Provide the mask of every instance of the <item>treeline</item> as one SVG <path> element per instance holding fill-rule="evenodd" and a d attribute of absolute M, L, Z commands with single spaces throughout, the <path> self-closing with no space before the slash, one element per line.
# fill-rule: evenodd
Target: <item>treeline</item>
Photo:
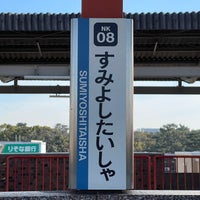
<path fill-rule="evenodd" d="M 134 137 L 135 141 L 134 142 L 135 149 L 133 150 L 136 152 L 154 152 L 169 153 L 173 153 L 176 151 L 200 151 L 200 130 L 191 130 L 187 127 L 183 125 L 169 124 L 167 124 L 160 128 L 160 132 L 156 133 L 135 132 Z"/>
<path fill-rule="evenodd" d="M 29 142 L 32 140 L 41 140 L 46 143 L 46 151 L 49 152 L 68 152 L 69 150 L 69 131 L 67 126 L 66 125 L 58 124 L 53 128 L 46 126 L 29 126 L 28 127 L 26 123 L 19 123 L 15 125 L 5 124 L 0 125 L 0 141 L 16 141 Z"/>
<path fill-rule="evenodd" d="M 176 151 L 200 151 L 200 130 L 191 130 L 187 127 L 183 125 L 167 124 L 160 128 L 160 131 L 156 133 L 150 133 L 138 131 L 134 131 L 134 152 L 150 152 L 173 153 Z M 69 130 L 67 125 L 58 124 L 53 128 L 46 126 L 29 126 L 25 123 L 19 123 L 15 125 L 5 124 L 0 125 L 0 141 L 16 141 L 29 142 L 32 140 L 41 140 L 44 142 L 46 142 L 47 152 L 69 152 Z"/>

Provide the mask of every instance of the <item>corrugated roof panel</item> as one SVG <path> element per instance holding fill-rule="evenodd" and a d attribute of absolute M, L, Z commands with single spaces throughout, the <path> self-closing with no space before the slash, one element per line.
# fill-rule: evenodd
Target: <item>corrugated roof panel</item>
<path fill-rule="evenodd" d="M 190 13 L 186 12 L 187 13 L 151 13 L 143 14 L 145 13 L 137 14 L 129 14 L 125 15 L 126 18 L 130 18 L 134 19 L 134 24 L 135 30 L 199 30 L 200 28 L 200 12 L 196 13 L 194 12 Z"/>
<path fill-rule="evenodd" d="M 0 13 L 0 30 L 5 30 L 5 24 L 4 19 L 5 15 L 2 13 Z"/>
<path fill-rule="evenodd" d="M 190 30 L 191 28 L 191 23 L 192 25 L 191 19 L 191 15 L 189 13 L 185 13 L 185 30 Z"/>
<path fill-rule="evenodd" d="M 184 21 L 184 14 L 183 13 L 179 13 L 178 15 L 179 21 L 179 28 L 180 30 L 184 30 L 185 26 L 185 23 L 183 23 Z M 181 22 L 182 22 L 182 23 L 181 24 Z"/>
<path fill-rule="evenodd" d="M 13 30 L 12 25 L 12 21 L 11 17 L 12 15 L 8 13 L 9 14 L 5 14 L 4 23 L 6 24 L 4 26 L 6 30 L 10 31 Z"/>
<path fill-rule="evenodd" d="M 159 14 L 155 13 L 153 15 L 153 27 L 156 31 L 157 30 L 160 28 L 159 18 Z"/>
<path fill-rule="evenodd" d="M 0 63 L 69 63 L 70 57 L 70 33 L 71 19 L 74 18 L 80 17 L 80 14 L 51 14 L 47 13 L 31 14 L 20 14 L 0 13 L 0 40 Z M 162 63 L 166 62 L 173 63 L 188 62 L 196 65 L 199 61 L 199 54 L 200 38 L 199 34 L 200 28 L 200 12 L 196 13 L 170 13 L 152 13 L 142 14 L 134 13 L 124 14 L 124 17 L 134 19 L 134 27 L 135 31 L 134 38 L 134 56 L 135 63 Z M 9 33 L 2 31 L 10 31 Z M 44 31 L 52 31 L 48 33 Z"/>
<path fill-rule="evenodd" d="M 47 13 L 45 14 L 41 13 L 37 14 L 18 14 L 4 13 L 0 13 L 0 31 L 70 31 L 71 19 L 74 18 L 80 17 L 80 14 L 51 14 Z M 189 12 L 183 13 L 164 13 L 146 13 L 124 14 L 124 17 L 134 19 L 134 26 L 135 30 L 200 30 L 200 12 L 194 13 L 196 12 L 188 13 Z"/>
<path fill-rule="evenodd" d="M 153 20 L 152 14 L 148 13 L 146 15 L 145 13 L 146 23 L 146 29 L 148 30 L 152 30 L 154 25 Z"/>
<path fill-rule="evenodd" d="M 71 14 L 72 15 L 66 14 L 48 14 L 50 13 L 45 14 L 39 13 L 41 14 L 35 14 L 37 13 L 31 14 L 18 14 L 4 13 L 0 13 L 0 31 L 69 31 L 70 29 L 70 20 L 73 18 L 78 16 L 79 15 Z"/>
<path fill-rule="evenodd" d="M 135 30 L 139 30 L 140 28 L 139 23 L 140 19 L 140 15 L 136 13 L 137 14 L 127 14 L 127 16 L 125 17 L 130 18 L 134 18 L 134 26 Z"/>
<path fill-rule="evenodd" d="M 197 30 L 198 27 L 197 18 L 198 15 L 193 12 L 192 14 L 191 12 L 192 25 L 192 29 Z"/>

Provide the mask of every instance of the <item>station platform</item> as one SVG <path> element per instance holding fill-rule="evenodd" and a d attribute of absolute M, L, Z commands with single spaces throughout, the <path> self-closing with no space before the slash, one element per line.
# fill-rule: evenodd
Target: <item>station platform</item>
<path fill-rule="evenodd" d="M 199 200 L 200 198 L 200 191 L 184 191 L 176 190 L 172 191 L 164 190 L 131 190 L 127 191 L 65 191 L 45 192 L 41 192 L 37 191 L 31 192 L 0 192 L 0 199 L 3 200 L 132 200 L 130 199 L 139 200 L 193 200 Z"/>

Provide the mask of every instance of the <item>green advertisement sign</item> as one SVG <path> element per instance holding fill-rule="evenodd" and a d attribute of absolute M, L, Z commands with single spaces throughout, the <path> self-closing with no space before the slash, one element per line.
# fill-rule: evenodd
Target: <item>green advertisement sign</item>
<path fill-rule="evenodd" d="M 25 154 L 36 153 L 40 153 L 40 144 L 36 143 L 24 143 L 26 144 L 20 143 L 22 144 L 18 143 L 12 143 L 8 144 L 0 144 L 0 153 L 7 154 Z"/>

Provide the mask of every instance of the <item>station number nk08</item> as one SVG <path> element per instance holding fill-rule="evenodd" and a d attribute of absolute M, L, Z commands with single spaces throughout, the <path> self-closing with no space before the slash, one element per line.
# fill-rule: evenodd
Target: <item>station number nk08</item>
<path fill-rule="evenodd" d="M 118 28 L 116 23 L 96 23 L 94 26 L 94 44 L 97 46 L 116 46 L 118 42 Z"/>

